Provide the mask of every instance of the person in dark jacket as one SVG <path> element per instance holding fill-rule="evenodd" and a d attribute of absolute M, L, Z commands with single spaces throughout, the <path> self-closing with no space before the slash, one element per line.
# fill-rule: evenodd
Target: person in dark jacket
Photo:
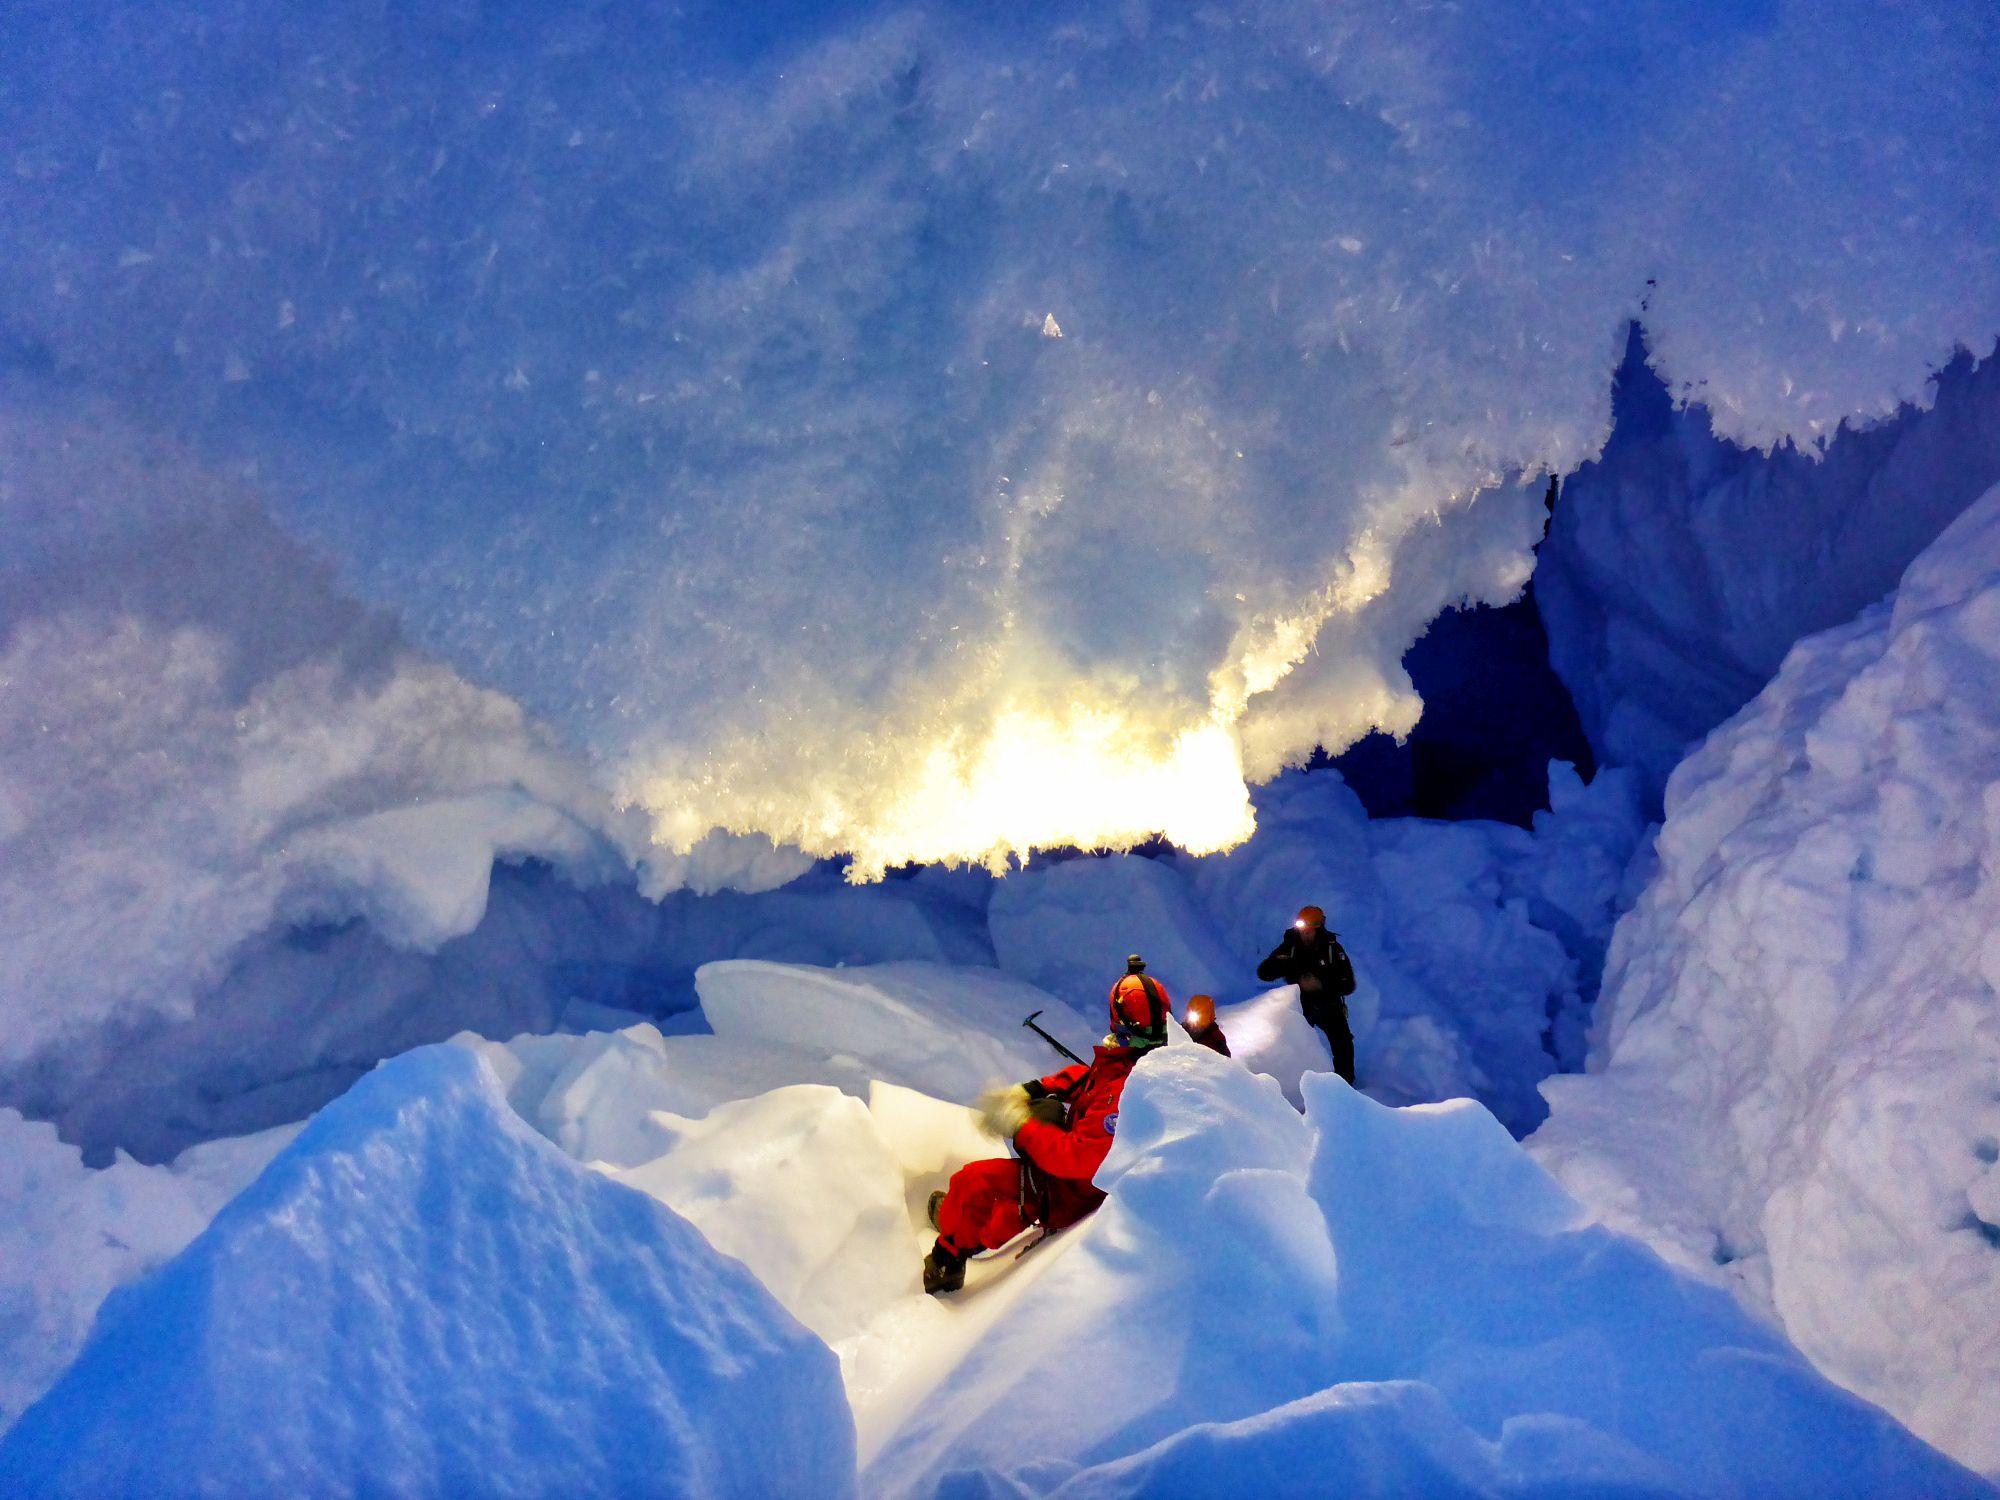
<path fill-rule="evenodd" d="M 1351 1085 L 1355 1082 L 1353 1038 L 1345 1002 L 1356 986 L 1352 965 L 1336 935 L 1326 929 L 1323 910 L 1315 905 L 1301 907 L 1296 921 L 1279 944 L 1257 968 L 1258 979 L 1268 982 L 1284 982 L 1298 985 L 1304 1017 L 1326 1035 L 1336 1072 Z"/>
<path fill-rule="evenodd" d="M 1145 965 L 1135 954 L 1109 995 L 1110 1030 L 1088 1064 L 1075 1065 L 1040 1079 L 987 1091 L 979 1105 L 986 1130 L 1014 1143 L 1019 1157 L 974 1161 L 954 1174 L 946 1191 L 932 1194 L 929 1212 L 938 1237 L 920 1268 L 923 1291 L 936 1295 L 962 1289 L 967 1258 L 983 1250 L 998 1249 L 1033 1224 L 1055 1233 L 1089 1215 L 1107 1196 L 1091 1180 L 1113 1146 L 1123 1088 L 1142 1055 L 1166 1043 L 1171 1001 L 1163 985 L 1143 973 Z"/>
<path fill-rule="evenodd" d="M 1231 1056 L 1226 1036 L 1216 1019 L 1213 998 L 1199 994 L 1191 997 L 1186 1010 L 1184 1026 L 1192 1040 L 1224 1056 Z"/>

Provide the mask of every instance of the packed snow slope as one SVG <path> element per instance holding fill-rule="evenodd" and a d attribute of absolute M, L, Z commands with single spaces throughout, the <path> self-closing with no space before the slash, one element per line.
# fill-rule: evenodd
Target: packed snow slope
<path fill-rule="evenodd" d="M 1125 1096 L 1102 1212 L 1034 1253 L 976 1263 L 965 1294 L 933 1300 L 917 1289 L 924 1194 L 964 1160 L 996 1151 L 963 1107 L 891 1081 L 949 1072 L 968 1045 L 1018 1074 L 1048 1065 L 1021 1055 L 1009 994 L 947 969 L 844 976 L 741 963 L 703 974 L 720 1035 L 734 1036 L 756 1092 L 700 1110 L 663 1106 L 696 1068 L 651 1029 L 425 1049 L 389 1063 L 329 1109 L 177 1260 L 112 1300 L 82 1358 L 0 1443 L 0 1472 L 20 1494 L 75 1494 L 172 1473 L 185 1483 L 322 1492 L 372 1486 L 412 1493 L 964 1495 L 1312 1494 L 1502 1496 L 1986 1496 L 1991 1489 L 1810 1368 L 1746 1312 L 1583 1215 L 1476 1103 L 1387 1109 L 1322 1073 L 1306 1078 L 1303 1116 L 1271 1081 L 1181 1039 L 1139 1066 Z M 844 1040 L 865 1092 L 784 1077 L 818 1053 L 829 1017 L 854 1015 Z"/>
<path fill-rule="evenodd" d="M 170 1167 L 149 1167 L 122 1156 L 104 1169 L 86 1169 L 78 1149 L 61 1143 L 53 1126 L 24 1120 L 15 1110 L 0 1110 L 0 1203 L 7 1205 L 0 1237 L 0 1430 L 4 1430 L 75 1358 L 106 1295 L 178 1254 L 298 1133 L 297 1125 L 205 1144 L 183 1153 Z"/>
<path fill-rule="evenodd" d="M 0 14 L 0 131 L 10 148 L 0 187 L 0 356 L 28 401 L 82 398 L 185 446 L 338 562 L 340 580 L 447 665 L 419 671 L 392 729 L 379 690 L 399 678 L 303 679 L 270 708 L 386 737 L 515 712 L 479 693 L 502 690 L 556 730 L 679 851 L 717 825 L 884 865 L 1153 835 L 1212 850 L 1249 832 L 1244 782 L 1418 713 L 1399 657 L 1443 606 L 1518 593 L 1541 522 L 1535 473 L 1568 471 L 1601 445 L 1621 328 L 1649 287 L 1656 357 L 1675 392 L 1699 389 L 1725 435 L 1764 445 L 1923 398 L 1929 369 L 2000 331 L 2000 24 L 1986 0 L 1930 0 L 1913 10 L 1775 2 L 1410 8 L 1399 0 L 1194 7 L 1094 0 L 1059 7 L 675 4 L 514 5 L 26 0 Z M 133 738 L 184 718 L 195 785 L 230 762 L 190 753 L 228 734 L 233 652 L 285 611 L 280 599 L 203 638 L 39 620 L 11 675 L 30 690 L 105 669 L 138 687 L 119 715 Z M 528 767 L 528 807 L 464 806 L 481 842 L 579 845 L 578 793 L 506 722 L 494 751 Z M 16 542 L 31 560 L 78 538 L 133 539 L 127 493 L 79 481 Z M 400 777 L 446 800 L 474 767 L 410 750 Z M 310 851 L 345 873 L 370 869 L 381 828 Z M 184 591 L 212 556 L 163 564 L 160 588 Z M 87 475 L 99 444 L 86 430 L 70 456 Z"/>
<path fill-rule="evenodd" d="M 1532 1141 L 1533 1152 L 1609 1223 L 1644 1236 L 1676 1263 L 1723 1281 L 1776 1320 L 1818 1367 L 1978 1469 L 2000 1471 L 2000 929 L 2000 487 L 1995 487 L 1922 552 L 1888 600 L 1792 649 L 1774 682 L 1682 765 L 1669 783 L 1657 874 L 1615 933 L 1585 1076 L 1544 1083 L 1554 1114 Z"/>
<path fill-rule="evenodd" d="M 1757 451 L 1723 437 L 1705 404 L 1676 407 L 1635 326 L 1614 388 L 1612 433 L 1602 455 L 1566 478 L 1537 562 L 1533 596 L 1547 626 L 1551 663 L 1569 688 L 1599 761 L 1634 769 L 1654 807 L 1670 773 L 1698 741 L 1762 690 L 1796 640 L 1844 622 L 1892 589 L 1908 564 L 2000 476 L 2000 353 L 1959 357 L 1935 375 L 1931 404 L 1859 430 L 1842 429 L 1822 449 Z"/>
<path fill-rule="evenodd" d="M 1530 1495 L 1581 1493 L 1724 1496 L 1989 1494 L 1989 1489 L 1827 1382 L 1719 1294 L 1706 1294 L 1637 1245 L 1589 1223 L 1484 1110 L 1470 1103 L 1387 1110 L 1323 1073 L 1308 1080 L 1304 1119 L 1265 1082 L 1190 1045 L 1141 1065 L 1124 1099 L 1119 1141 L 1101 1176 L 1113 1198 L 921 1403 L 864 1470 L 864 1489 L 896 1494 L 1195 1494 Z"/>
<path fill-rule="evenodd" d="M 661 1204 L 578 1169 L 509 1110 L 491 1067 L 462 1049 L 434 1046 L 392 1061 L 326 1110 L 183 1254 L 109 1303 L 79 1361 L 0 1443 L 0 1479 L 10 1495 L 474 1495 L 843 1496 L 853 1489 L 853 1430 L 831 1355 L 747 1273 Z"/>

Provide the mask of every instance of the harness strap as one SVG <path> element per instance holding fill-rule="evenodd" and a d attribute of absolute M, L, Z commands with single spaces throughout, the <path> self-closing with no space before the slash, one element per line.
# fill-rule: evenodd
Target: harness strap
<path fill-rule="evenodd" d="M 1155 1032 L 1164 1034 L 1165 1025 L 1164 1004 L 1162 993 L 1158 984 L 1147 976 L 1142 974 L 1137 976 L 1150 1003 L 1149 1029 Z"/>

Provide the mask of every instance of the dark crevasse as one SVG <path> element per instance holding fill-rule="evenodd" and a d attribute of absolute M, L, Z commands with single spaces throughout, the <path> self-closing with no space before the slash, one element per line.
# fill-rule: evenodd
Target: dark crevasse
<path fill-rule="evenodd" d="M 1768 453 L 1718 437 L 1701 404 L 1679 405 L 1650 364 L 1644 329 L 1633 323 L 1613 388 L 1613 429 L 1600 457 L 1563 479 L 1528 592 L 1507 607 L 1447 611 L 1403 659 L 1426 707 L 1404 744 L 1377 733 L 1331 759 L 1375 817 L 1484 818 L 1524 825 L 1547 805 L 1547 762 L 1567 760 L 1589 777 L 1597 764 L 1633 767 L 1656 817 L 1668 774 L 1690 748 L 1762 690 L 1797 639 L 1845 621 L 1892 589 L 1906 564 L 2000 475 L 2000 357 L 1961 353 L 1933 375 L 1934 401 L 1863 428 L 1842 427 L 1819 452 L 1783 445 Z"/>
<path fill-rule="evenodd" d="M 1553 671 L 1566 686 L 1598 762 L 1635 768 L 1656 815 L 1669 774 L 1690 748 L 1759 693 L 1797 640 L 1848 620 L 1893 589 L 1907 564 L 2000 476 L 2000 356 L 1961 353 L 1933 375 L 1934 401 L 1864 428 L 1841 427 L 1818 453 L 1783 444 L 1768 454 L 1718 437 L 1700 403 L 1679 406 L 1650 365 L 1644 332 L 1634 324 L 1614 386 L 1614 428 L 1601 456 L 1566 479 L 1538 558 L 1533 602 L 1546 629 Z"/>
<path fill-rule="evenodd" d="M 1531 584 L 1522 598 L 1506 606 L 1448 610 L 1407 652 L 1402 662 L 1425 705 L 1421 719 L 1403 744 L 1378 731 L 1337 756 L 1318 760 L 1339 770 L 1373 817 L 1480 818 L 1528 827 L 1534 814 L 1549 809 L 1548 770 L 1551 760 L 1569 761 L 1588 780 L 1595 772 L 1595 759 L 1566 686 L 1550 667 L 1548 642 Z"/>

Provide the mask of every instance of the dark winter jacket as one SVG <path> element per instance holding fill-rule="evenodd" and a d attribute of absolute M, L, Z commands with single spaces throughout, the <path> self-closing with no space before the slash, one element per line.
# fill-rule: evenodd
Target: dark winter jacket
<path fill-rule="evenodd" d="M 1192 1040 L 1224 1056 L 1231 1056 L 1227 1040 L 1219 1024 L 1213 1022 L 1206 1031 L 1199 1033 L 1189 1033 Z"/>
<path fill-rule="evenodd" d="M 1309 942 L 1296 928 L 1288 929 L 1282 941 L 1257 968 L 1259 980 L 1297 984 L 1308 973 L 1318 976 L 1320 996 L 1328 1000 L 1344 1001 L 1355 989 L 1355 978 L 1350 960 L 1333 931 L 1323 929 Z"/>

